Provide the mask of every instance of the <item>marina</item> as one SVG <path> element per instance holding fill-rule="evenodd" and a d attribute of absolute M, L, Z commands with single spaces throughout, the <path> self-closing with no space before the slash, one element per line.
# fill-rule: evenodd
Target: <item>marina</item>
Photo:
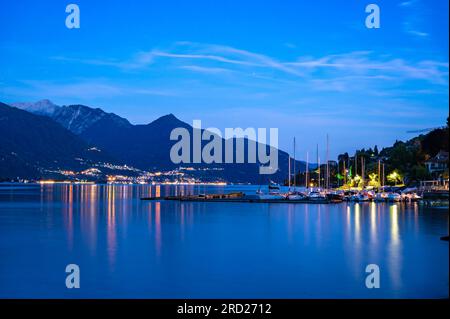
<path fill-rule="evenodd" d="M 198 194 L 187 194 L 172 196 L 158 196 L 142 197 L 141 200 L 148 201 L 187 201 L 210 202 L 231 202 L 254 203 L 294 203 L 313 204 L 315 203 L 326 204 L 345 202 L 418 202 L 428 204 L 435 202 L 439 202 L 444 205 L 448 205 L 449 194 L 447 189 L 441 189 L 405 188 L 396 190 L 384 188 L 378 191 L 370 190 L 355 190 L 351 191 L 337 190 L 323 190 L 313 189 L 302 192 L 289 190 L 281 193 L 279 188 L 274 189 L 273 184 L 268 185 L 269 192 L 265 193 L 259 188 L 254 194 L 250 192 L 237 192 L 209 194 L 204 193 Z"/>
<path fill-rule="evenodd" d="M 388 202 L 392 203 L 403 202 L 409 203 L 418 202 L 422 204 L 448 207 L 449 195 L 449 181 L 448 176 L 445 172 L 446 165 L 439 166 L 438 175 L 432 180 L 410 181 L 406 182 L 403 176 L 395 169 L 386 177 L 385 170 L 385 164 L 380 157 L 374 157 L 378 151 L 370 151 L 371 156 L 366 160 L 366 156 L 355 154 L 351 165 L 350 158 L 347 153 L 347 159 L 343 158 L 336 163 L 334 177 L 331 172 L 333 164 L 329 159 L 329 137 L 327 133 L 326 146 L 326 164 L 320 164 L 319 147 L 317 143 L 317 169 L 309 172 L 308 151 L 305 155 L 307 159 L 303 176 L 302 187 L 298 181 L 298 177 L 302 177 L 302 172 L 296 170 L 296 139 L 293 137 L 293 158 L 288 153 L 287 160 L 287 177 L 283 186 L 269 178 L 267 185 L 260 184 L 256 191 L 246 192 L 213 193 L 201 192 L 184 193 L 173 196 L 150 196 L 142 197 L 141 200 L 148 201 L 215 202 L 264 203 L 323 204 L 330 204 L 344 202 Z M 441 151 L 436 157 L 440 159 L 448 159 L 448 152 Z M 369 164 L 372 157 L 372 172 L 368 171 L 365 164 Z M 339 162 L 343 162 L 340 170 Z M 358 161 L 360 163 L 358 171 Z M 427 169 L 431 172 L 431 168 Z"/>
<path fill-rule="evenodd" d="M 231 202 L 254 203 L 277 203 L 294 204 L 298 203 L 305 204 L 327 204 L 340 203 L 345 201 L 354 202 L 409 202 L 420 201 L 418 200 L 402 199 L 396 196 L 391 196 L 390 198 L 386 198 L 382 200 L 368 199 L 333 199 L 328 197 L 326 198 L 314 199 L 309 197 L 302 199 L 276 198 L 260 198 L 252 196 L 243 195 L 239 197 L 229 196 L 231 194 L 224 194 L 220 195 L 201 195 L 179 196 L 155 197 L 144 197 L 140 200 L 147 201 L 187 201 L 210 202 Z M 425 202 L 424 200 L 419 202 Z"/>

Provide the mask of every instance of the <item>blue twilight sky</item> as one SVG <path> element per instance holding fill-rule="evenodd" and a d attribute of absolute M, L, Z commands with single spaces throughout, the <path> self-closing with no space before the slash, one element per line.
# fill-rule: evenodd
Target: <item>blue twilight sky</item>
<path fill-rule="evenodd" d="M 314 152 L 318 142 L 324 154 L 326 134 L 330 134 L 330 153 L 334 156 L 343 151 L 353 152 L 356 148 L 391 145 L 395 140 L 413 137 L 407 131 L 444 125 L 448 114 L 449 90 L 448 37 L 448 0 L 408 0 L 224 1 L 97 1 L 91 0 L 69 1 L 14 1 L 0 0 L 0 100 L 6 103 L 32 101 L 47 98 L 60 105 L 79 103 L 101 108 L 127 118 L 133 123 L 147 123 L 164 114 L 171 113 L 191 124 L 193 119 L 201 119 L 204 127 L 279 127 L 281 149 L 292 150 L 292 136 L 297 138 L 297 156 L 304 159 L 306 151 Z M 381 10 L 381 29 L 365 28 L 365 6 L 371 3 L 377 3 Z M 68 29 L 65 25 L 65 6 L 74 2 L 80 6 L 81 29 Z"/>

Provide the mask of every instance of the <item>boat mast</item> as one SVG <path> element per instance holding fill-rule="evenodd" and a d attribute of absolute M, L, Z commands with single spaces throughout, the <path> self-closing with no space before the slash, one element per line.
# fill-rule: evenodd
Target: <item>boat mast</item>
<path fill-rule="evenodd" d="M 364 190 L 365 182 L 365 167 L 364 158 L 365 157 L 361 156 L 361 161 L 362 177 L 362 187 Z"/>
<path fill-rule="evenodd" d="M 379 184 L 378 189 L 378 191 L 381 185 L 381 173 L 380 160 L 378 160 L 378 177 L 379 181 L 378 186 Z"/>
<path fill-rule="evenodd" d="M 321 183 L 320 179 L 321 179 L 320 162 L 320 157 L 318 157 L 318 168 L 319 166 L 318 173 L 318 187 L 320 190 Z"/>
<path fill-rule="evenodd" d="M 329 187 L 329 172 L 330 174 L 329 165 L 329 136 L 327 133 L 326 137 L 327 141 L 326 160 L 326 188 L 328 191 Z"/>
<path fill-rule="evenodd" d="M 289 152 L 288 155 L 288 186 L 290 191 L 290 187 L 291 171 L 291 158 Z"/>
<path fill-rule="evenodd" d="M 317 165 L 317 170 L 318 184 L 318 188 L 320 188 L 320 169 L 319 156 L 318 143 L 316 146 Z"/>
<path fill-rule="evenodd" d="M 308 160 L 309 162 L 309 151 L 307 151 L 306 156 L 306 164 L 305 181 L 305 185 L 306 189 L 308 189 L 308 185 L 309 185 L 308 181 L 309 167 Z"/>
<path fill-rule="evenodd" d="M 294 136 L 294 157 L 293 166 L 294 176 L 293 185 L 295 191 L 296 183 L 296 141 Z"/>

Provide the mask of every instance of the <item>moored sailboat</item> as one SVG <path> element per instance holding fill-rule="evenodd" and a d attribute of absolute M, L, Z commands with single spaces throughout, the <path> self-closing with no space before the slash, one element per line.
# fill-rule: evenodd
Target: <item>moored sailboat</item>
<path fill-rule="evenodd" d="M 311 191 L 308 195 L 308 199 L 312 201 L 322 201 L 327 199 L 325 195 L 325 194 L 321 193 L 323 192 L 317 191 Z"/>
<path fill-rule="evenodd" d="M 308 199 L 308 196 L 305 194 L 301 192 L 294 191 L 294 192 L 289 193 L 287 197 L 288 200 L 304 200 Z"/>
<path fill-rule="evenodd" d="M 269 180 L 269 190 L 273 189 L 274 190 L 280 190 L 280 185 L 278 183 L 272 182 L 274 181 Z"/>
<path fill-rule="evenodd" d="M 401 195 L 397 193 L 392 192 L 387 195 L 387 200 L 390 202 L 397 202 L 401 201 Z"/>

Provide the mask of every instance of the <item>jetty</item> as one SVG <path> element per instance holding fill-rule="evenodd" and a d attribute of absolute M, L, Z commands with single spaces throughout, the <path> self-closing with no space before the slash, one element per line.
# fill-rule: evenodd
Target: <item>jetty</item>
<path fill-rule="evenodd" d="M 250 195 L 240 192 L 235 193 L 221 194 L 210 194 L 188 195 L 173 196 L 157 197 L 144 197 L 140 200 L 155 201 L 171 201 L 204 202 L 229 202 L 252 203 L 311 203 L 324 204 L 333 203 L 334 201 L 327 199 L 302 199 L 294 200 L 285 198 L 277 199 L 262 199 L 257 195 Z"/>

